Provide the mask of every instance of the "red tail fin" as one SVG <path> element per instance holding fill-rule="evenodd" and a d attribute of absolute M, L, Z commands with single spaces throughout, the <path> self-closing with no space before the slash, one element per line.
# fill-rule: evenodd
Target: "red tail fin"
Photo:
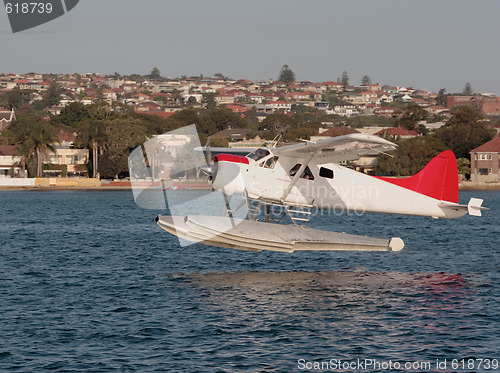
<path fill-rule="evenodd" d="M 397 179 L 380 177 L 378 178 L 391 183 L 417 192 L 439 200 L 458 203 L 458 172 L 456 159 L 453 151 L 447 150 L 434 157 L 420 172 L 413 176 L 405 178 Z"/>

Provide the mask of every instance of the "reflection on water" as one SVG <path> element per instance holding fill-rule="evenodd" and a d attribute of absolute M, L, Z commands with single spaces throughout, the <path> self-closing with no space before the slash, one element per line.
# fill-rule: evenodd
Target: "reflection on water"
<path fill-rule="evenodd" d="M 194 274 L 186 277 L 206 294 L 204 305 L 206 312 L 224 314 L 225 321 L 218 326 L 221 333 L 233 333 L 236 325 L 247 338 L 260 345 L 263 335 L 267 335 L 274 348 L 279 350 L 281 342 L 287 341 L 293 344 L 306 355 L 341 358 L 370 357 L 386 358 L 392 354 L 394 358 L 409 357 L 442 358 L 461 351 L 473 340 L 480 340 L 486 331 L 474 321 L 474 304 L 469 304 L 469 299 L 476 291 L 475 281 L 458 274 L 433 273 L 357 272 L 326 271 L 322 272 L 249 272 Z"/>

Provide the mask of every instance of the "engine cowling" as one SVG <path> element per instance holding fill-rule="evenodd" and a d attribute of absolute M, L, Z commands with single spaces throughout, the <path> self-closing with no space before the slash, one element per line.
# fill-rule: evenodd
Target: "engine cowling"
<path fill-rule="evenodd" d="M 211 170 L 212 178 L 212 187 L 221 191 L 226 195 L 241 194 L 245 191 L 245 182 L 242 173 L 242 169 L 250 163 L 246 157 L 224 154 L 220 154 L 212 157 L 213 165 Z"/>

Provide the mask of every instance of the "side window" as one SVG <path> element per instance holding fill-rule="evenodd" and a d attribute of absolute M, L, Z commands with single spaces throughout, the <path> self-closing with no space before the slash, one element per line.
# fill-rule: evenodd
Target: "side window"
<path fill-rule="evenodd" d="M 319 171 L 319 175 L 322 177 L 332 179 L 334 178 L 334 174 L 333 170 L 329 169 L 330 168 L 321 167 Z"/>
<path fill-rule="evenodd" d="M 274 169 L 276 163 L 279 158 L 280 157 L 274 156 L 273 156 L 266 161 L 264 166 L 265 168 Z"/>
<path fill-rule="evenodd" d="M 300 177 L 309 180 L 314 180 L 314 177 L 309 167 L 307 166 L 304 171 Z M 300 168 L 303 165 L 299 164 L 296 164 L 290 169 L 289 174 L 291 177 L 295 176 L 297 172 Z"/>
<path fill-rule="evenodd" d="M 301 164 L 296 164 L 290 169 L 289 174 L 289 175 L 293 177 L 293 175 L 294 177 L 301 166 Z"/>

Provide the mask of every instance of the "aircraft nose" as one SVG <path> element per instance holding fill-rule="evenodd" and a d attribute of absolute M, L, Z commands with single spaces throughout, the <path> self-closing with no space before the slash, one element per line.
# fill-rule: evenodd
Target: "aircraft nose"
<path fill-rule="evenodd" d="M 218 155 L 213 158 L 214 163 L 211 167 L 211 175 L 213 188 L 220 190 L 225 194 L 229 195 L 236 194 L 241 194 L 245 190 L 244 181 L 241 172 L 240 166 L 249 160 L 243 157 L 223 155 Z"/>

